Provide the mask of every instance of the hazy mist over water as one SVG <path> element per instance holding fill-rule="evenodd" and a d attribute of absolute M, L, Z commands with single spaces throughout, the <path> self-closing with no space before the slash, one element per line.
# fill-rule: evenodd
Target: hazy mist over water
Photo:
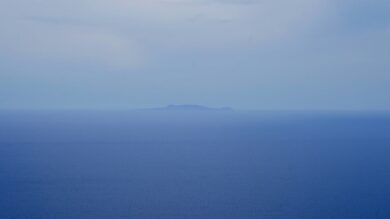
<path fill-rule="evenodd" d="M 67 218 L 83 219 L 114 218 L 327 218 L 390 218 L 390 213 L 390 117 L 390 113 L 314 112 L 242 112 L 238 111 L 218 112 L 92 111 L 1 111 L 0 119 L 0 219 Z"/>
<path fill-rule="evenodd" d="M 390 214 L 390 0 L 87 0 L 0 0 L 0 219 L 270 219 L 390 219 Z"/>

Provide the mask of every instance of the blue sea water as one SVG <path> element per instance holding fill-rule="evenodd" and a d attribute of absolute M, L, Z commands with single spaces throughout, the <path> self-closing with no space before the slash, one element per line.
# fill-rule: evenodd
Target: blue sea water
<path fill-rule="evenodd" d="M 133 112 L 118 111 L 114 112 L 94 111 L 1 111 L 0 116 L 0 219 L 74 219 L 165 218 L 169 219 L 204 218 L 262 218 L 287 219 L 390 218 L 390 114 L 375 112 L 368 113 L 346 112 Z"/>

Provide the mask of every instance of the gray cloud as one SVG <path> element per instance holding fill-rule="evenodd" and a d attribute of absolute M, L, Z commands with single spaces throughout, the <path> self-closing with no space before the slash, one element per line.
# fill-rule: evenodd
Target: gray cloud
<path fill-rule="evenodd" d="M 234 105 L 245 108 L 352 108 L 390 108 L 390 104 L 383 94 L 390 92 L 384 82 L 390 80 L 387 72 L 390 67 L 386 59 L 389 55 L 389 23 L 385 0 L 380 0 L 370 4 L 366 1 L 304 0 L 263 0 L 259 1 L 211 0 L 71 0 L 67 1 L 31 0 L 0 1 L 0 71 L 0 106 L 27 106 L 32 103 L 44 106 L 52 104 L 93 106 L 106 104 L 121 108 L 130 102 L 136 106 L 183 102 L 193 102 L 214 105 Z"/>

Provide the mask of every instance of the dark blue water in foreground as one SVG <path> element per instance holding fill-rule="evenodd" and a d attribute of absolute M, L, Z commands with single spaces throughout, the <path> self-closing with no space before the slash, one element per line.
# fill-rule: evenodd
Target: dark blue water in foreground
<path fill-rule="evenodd" d="M 380 113 L 309 113 L 199 112 L 78 112 L 19 111 L 19 112 L 0 112 L 0 219 L 33 219 L 52 218 L 59 219 L 176 218 L 256 218 L 297 219 L 310 218 L 323 219 L 352 218 L 390 218 L 390 114 Z"/>

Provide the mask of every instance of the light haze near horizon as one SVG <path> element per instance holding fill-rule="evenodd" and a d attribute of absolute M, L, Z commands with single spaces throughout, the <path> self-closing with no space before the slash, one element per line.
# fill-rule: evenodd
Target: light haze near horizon
<path fill-rule="evenodd" d="M 369 1 L 357 0 L 338 1 L 334 0 L 175 0 L 61 0 L 57 1 L 41 0 L 2 0 L 0 6 L 0 109 L 47 109 L 78 108 L 111 109 L 145 108 L 175 104 L 200 104 L 214 107 L 225 106 L 241 109 L 300 109 L 383 110 L 390 109 L 390 1 L 384 0 Z"/>

